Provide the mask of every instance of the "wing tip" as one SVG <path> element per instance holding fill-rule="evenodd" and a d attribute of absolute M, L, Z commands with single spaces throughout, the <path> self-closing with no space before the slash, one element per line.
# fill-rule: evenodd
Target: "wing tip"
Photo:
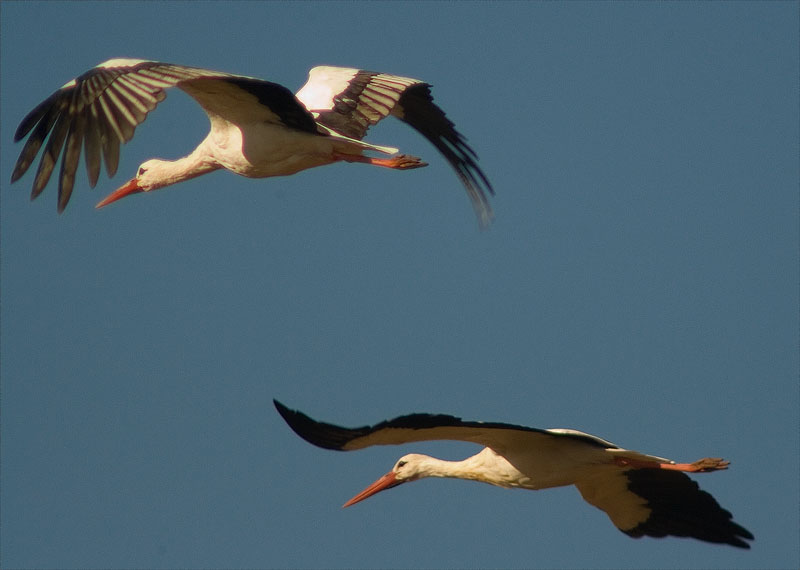
<path fill-rule="evenodd" d="M 291 410 L 286 406 L 276 399 L 273 398 L 273 403 L 275 407 L 281 416 L 286 420 L 286 415 L 291 413 Z"/>
<path fill-rule="evenodd" d="M 349 440 L 351 431 L 334 425 L 316 421 L 300 411 L 291 409 L 275 399 L 272 400 L 278 412 L 291 429 L 300 437 L 313 445 L 326 449 L 344 451 L 343 447 Z"/>

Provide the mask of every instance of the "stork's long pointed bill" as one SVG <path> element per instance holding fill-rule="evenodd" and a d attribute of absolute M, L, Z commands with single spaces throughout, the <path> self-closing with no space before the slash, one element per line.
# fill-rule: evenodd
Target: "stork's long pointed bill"
<path fill-rule="evenodd" d="M 345 508 L 362 501 L 379 492 L 396 486 L 404 482 L 397 479 L 394 472 L 391 471 L 380 478 L 361 492 L 352 498 L 343 505 L 343 508 Z"/>
<path fill-rule="evenodd" d="M 96 205 L 98 209 L 127 196 L 136 193 L 142 192 L 144 190 L 139 186 L 138 181 L 135 177 L 129 181 L 124 185 L 113 192 Z"/>

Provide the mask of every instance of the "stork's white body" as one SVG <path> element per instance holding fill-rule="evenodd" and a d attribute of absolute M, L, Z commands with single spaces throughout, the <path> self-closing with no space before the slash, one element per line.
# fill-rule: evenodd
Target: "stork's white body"
<path fill-rule="evenodd" d="M 253 123 L 235 124 L 216 116 L 211 116 L 212 130 L 199 146 L 197 154 L 216 167 L 225 169 L 242 176 L 256 178 L 291 175 L 303 170 L 332 163 L 332 156 L 336 146 L 333 139 L 325 139 L 270 123 Z"/>
<path fill-rule="evenodd" d="M 199 146 L 200 153 L 213 159 L 219 167 L 249 178 L 259 178 L 290 175 L 306 169 L 333 163 L 335 153 L 359 155 L 366 150 L 378 151 L 388 154 L 398 152 L 397 148 L 374 145 L 339 135 L 332 130 L 327 137 L 290 128 L 281 123 L 280 118 L 267 107 L 260 105 L 255 97 L 226 83 L 212 80 L 201 80 L 182 86 L 183 90 L 195 98 L 207 112 L 211 125 L 210 133 Z"/>

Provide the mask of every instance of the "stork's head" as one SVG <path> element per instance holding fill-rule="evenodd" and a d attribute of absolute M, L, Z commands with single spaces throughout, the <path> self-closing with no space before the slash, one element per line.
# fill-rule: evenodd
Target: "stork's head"
<path fill-rule="evenodd" d="M 417 454 L 409 454 L 400 458 L 395 464 L 391 471 L 380 478 L 342 506 L 347 507 L 359 502 L 379 492 L 407 482 L 408 482 L 432 475 L 428 466 L 433 458 L 425 455 Z"/>
<path fill-rule="evenodd" d="M 138 169 L 136 177 L 127 182 L 96 205 L 96 208 L 100 208 L 127 196 L 132 194 L 154 190 L 174 183 L 180 180 L 171 180 L 169 175 L 173 169 L 174 162 L 157 159 L 150 159 L 141 164 Z"/>

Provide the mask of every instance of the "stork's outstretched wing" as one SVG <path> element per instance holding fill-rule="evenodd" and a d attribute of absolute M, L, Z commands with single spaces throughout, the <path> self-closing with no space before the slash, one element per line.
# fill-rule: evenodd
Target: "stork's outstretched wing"
<path fill-rule="evenodd" d="M 493 188 L 483 172 L 477 164 L 477 155 L 441 109 L 433 101 L 429 84 L 415 79 L 349 68 L 320 66 L 311 69 L 307 83 L 297 92 L 297 98 L 317 116 L 318 123 L 346 136 L 361 140 L 370 127 L 389 115 L 393 115 L 409 125 L 420 133 L 438 149 L 453 168 L 465 187 L 482 227 L 487 227 L 494 216 L 487 197 L 494 194 Z"/>
<path fill-rule="evenodd" d="M 466 421 L 454 416 L 439 414 L 414 414 L 402 416 L 373 425 L 350 429 L 317 421 L 298 411 L 289 409 L 277 400 L 273 400 L 275 407 L 283 418 L 298 435 L 310 443 L 322 448 L 343 451 L 357 450 L 376 445 L 396 445 L 421 441 L 450 440 L 465 441 L 491 447 L 499 452 L 512 447 L 518 448 L 533 443 L 535 439 L 570 440 L 603 449 L 619 449 L 616 445 L 595 436 L 574 430 L 544 429 L 494 422 Z"/>

